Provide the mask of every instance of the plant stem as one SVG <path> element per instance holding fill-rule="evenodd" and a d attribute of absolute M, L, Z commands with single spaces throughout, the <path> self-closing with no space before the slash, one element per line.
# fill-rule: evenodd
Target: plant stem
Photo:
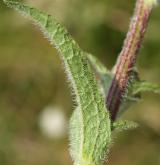
<path fill-rule="evenodd" d="M 123 96 L 127 93 L 127 88 L 131 80 L 132 71 L 137 59 L 138 53 L 140 49 L 144 36 L 147 26 L 150 14 L 153 7 L 154 6 L 151 0 L 137 0 L 133 18 L 132 18 L 128 33 L 127 34 L 122 50 L 119 56 L 116 64 L 112 72 L 114 76 L 107 98 L 106 104 L 111 116 L 112 122 L 116 119 L 120 106 L 123 100 Z"/>

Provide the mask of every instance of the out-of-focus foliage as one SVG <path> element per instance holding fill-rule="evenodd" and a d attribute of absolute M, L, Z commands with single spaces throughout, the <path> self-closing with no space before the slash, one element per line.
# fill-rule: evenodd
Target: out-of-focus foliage
<path fill-rule="evenodd" d="M 63 164 L 71 165 L 71 162 L 68 151 L 68 144 L 67 133 L 65 138 L 51 140 L 42 134 L 41 130 L 38 125 L 41 112 L 49 105 L 61 105 L 65 114 L 69 119 L 72 110 L 70 91 L 67 86 L 61 63 L 56 52 L 42 36 L 38 29 L 31 25 L 29 21 L 24 21 L 22 17 L 11 9 L 7 8 L 0 1 L 0 96 L 0 164 L 5 165 L 65 165 Z M 98 1 L 94 0 L 39 0 L 32 1 L 26 0 L 27 3 L 38 7 L 47 11 L 51 14 L 56 16 L 63 24 L 65 24 L 72 35 L 85 50 L 94 54 L 106 65 L 112 66 L 122 46 L 122 44 L 134 6 L 134 1 L 120 0 L 122 1 L 112 0 L 102 0 Z M 113 165 L 160 165 L 160 109 L 159 96 L 155 94 L 145 94 L 144 99 L 139 104 L 135 106 L 122 117 L 128 120 L 135 120 L 139 122 L 140 128 L 119 135 L 115 135 L 115 142 L 112 148 L 108 164 Z M 160 82 L 160 49 L 159 45 L 160 41 L 160 33 L 159 8 L 153 12 L 143 46 L 140 53 L 138 64 L 139 72 L 144 79 L 155 83 Z"/>

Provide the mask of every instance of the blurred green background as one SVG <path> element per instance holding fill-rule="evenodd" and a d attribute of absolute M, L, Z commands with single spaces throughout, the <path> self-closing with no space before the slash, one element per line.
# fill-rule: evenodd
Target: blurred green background
<path fill-rule="evenodd" d="M 68 150 L 69 146 L 68 142 L 67 125 L 70 116 L 73 110 L 70 91 L 64 72 L 63 67 L 56 50 L 48 43 L 47 39 L 44 39 L 38 28 L 29 21 L 14 11 L 5 7 L 0 0 L 0 114 L 0 165 L 72 165 Z M 135 0 L 111 0 L 33 0 L 26 0 L 25 2 L 44 10 L 53 15 L 62 23 L 65 25 L 75 39 L 83 49 L 94 54 L 109 68 L 113 66 L 122 46 L 128 26 L 129 21 L 133 12 Z M 114 136 L 114 142 L 109 156 L 108 165 L 160 165 L 160 95 L 144 93 L 141 102 L 134 106 L 121 117 L 139 122 L 140 126 L 138 129 L 116 134 Z M 141 78 L 152 82 L 159 83 L 160 79 L 160 20 L 159 18 L 160 12 L 158 7 L 153 12 L 138 61 L 138 66 Z"/>

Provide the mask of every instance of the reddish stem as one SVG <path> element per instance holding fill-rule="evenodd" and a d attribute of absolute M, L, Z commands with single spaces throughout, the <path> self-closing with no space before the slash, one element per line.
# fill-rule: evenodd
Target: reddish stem
<path fill-rule="evenodd" d="M 152 8 L 152 7 L 148 5 L 144 2 L 146 0 L 137 0 L 137 1 L 133 18 L 132 18 L 128 33 L 126 39 L 125 39 L 123 48 L 119 56 L 116 64 L 112 72 L 114 76 L 109 92 L 107 99 L 107 107 L 110 112 L 112 121 L 114 121 L 115 120 L 121 104 L 123 100 L 123 97 L 127 90 L 127 87 L 131 78 L 131 73 L 135 64 L 137 57 L 139 51 L 143 40 L 147 25 Z"/>

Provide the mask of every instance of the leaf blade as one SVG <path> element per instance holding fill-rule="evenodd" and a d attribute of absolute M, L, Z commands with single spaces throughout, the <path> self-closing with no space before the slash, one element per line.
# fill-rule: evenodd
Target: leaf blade
<path fill-rule="evenodd" d="M 77 124 L 77 128 L 80 132 L 78 139 L 78 145 L 76 150 L 80 151 L 77 154 L 76 151 L 72 151 L 76 153 L 73 158 L 76 163 L 83 165 L 97 165 L 101 163 L 105 156 L 106 151 L 109 146 L 111 139 L 111 130 L 110 123 L 109 114 L 106 110 L 105 104 L 104 97 L 101 93 L 97 82 L 93 74 L 85 53 L 80 49 L 78 45 L 71 37 L 68 33 L 66 29 L 61 25 L 51 16 L 39 10 L 32 7 L 27 6 L 15 1 L 11 1 L 3 0 L 7 5 L 21 12 L 27 16 L 29 16 L 40 26 L 42 30 L 49 39 L 51 43 L 55 45 L 58 50 L 65 65 L 66 72 L 74 90 L 75 95 L 78 106 L 79 120 L 78 124 L 74 121 L 74 125 Z M 71 146 L 74 150 L 74 139 L 72 139 Z M 71 129 L 71 134 L 75 134 L 77 130 L 72 132 Z M 76 118 L 76 115 L 73 115 L 73 118 Z"/>
<path fill-rule="evenodd" d="M 112 128 L 113 131 L 119 131 L 130 130 L 134 129 L 138 127 L 138 124 L 136 122 L 123 120 L 121 121 L 117 121 L 113 123 Z"/>
<path fill-rule="evenodd" d="M 144 81 L 139 81 L 141 82 L 136 82 L 133 86 L 133 92 L 134 94 L 138 93 L 142 92 L 140 93 L 145 92 L 152 92 L 158 94 L 160 94 L 160 85 L 159 84 L 155 84 L 150 82 Z"/>
<path fill-rule="evenodd" d="M 102 88 L 102 92 L 104 93 L 105 97 L 107 97 L 108 93 L 113 77 L 113 76 L 109 70 L 94 56 L 88 53 L 87 52 L 87 57 L 95 73 L 97 79 L 99 83 Z"/>

